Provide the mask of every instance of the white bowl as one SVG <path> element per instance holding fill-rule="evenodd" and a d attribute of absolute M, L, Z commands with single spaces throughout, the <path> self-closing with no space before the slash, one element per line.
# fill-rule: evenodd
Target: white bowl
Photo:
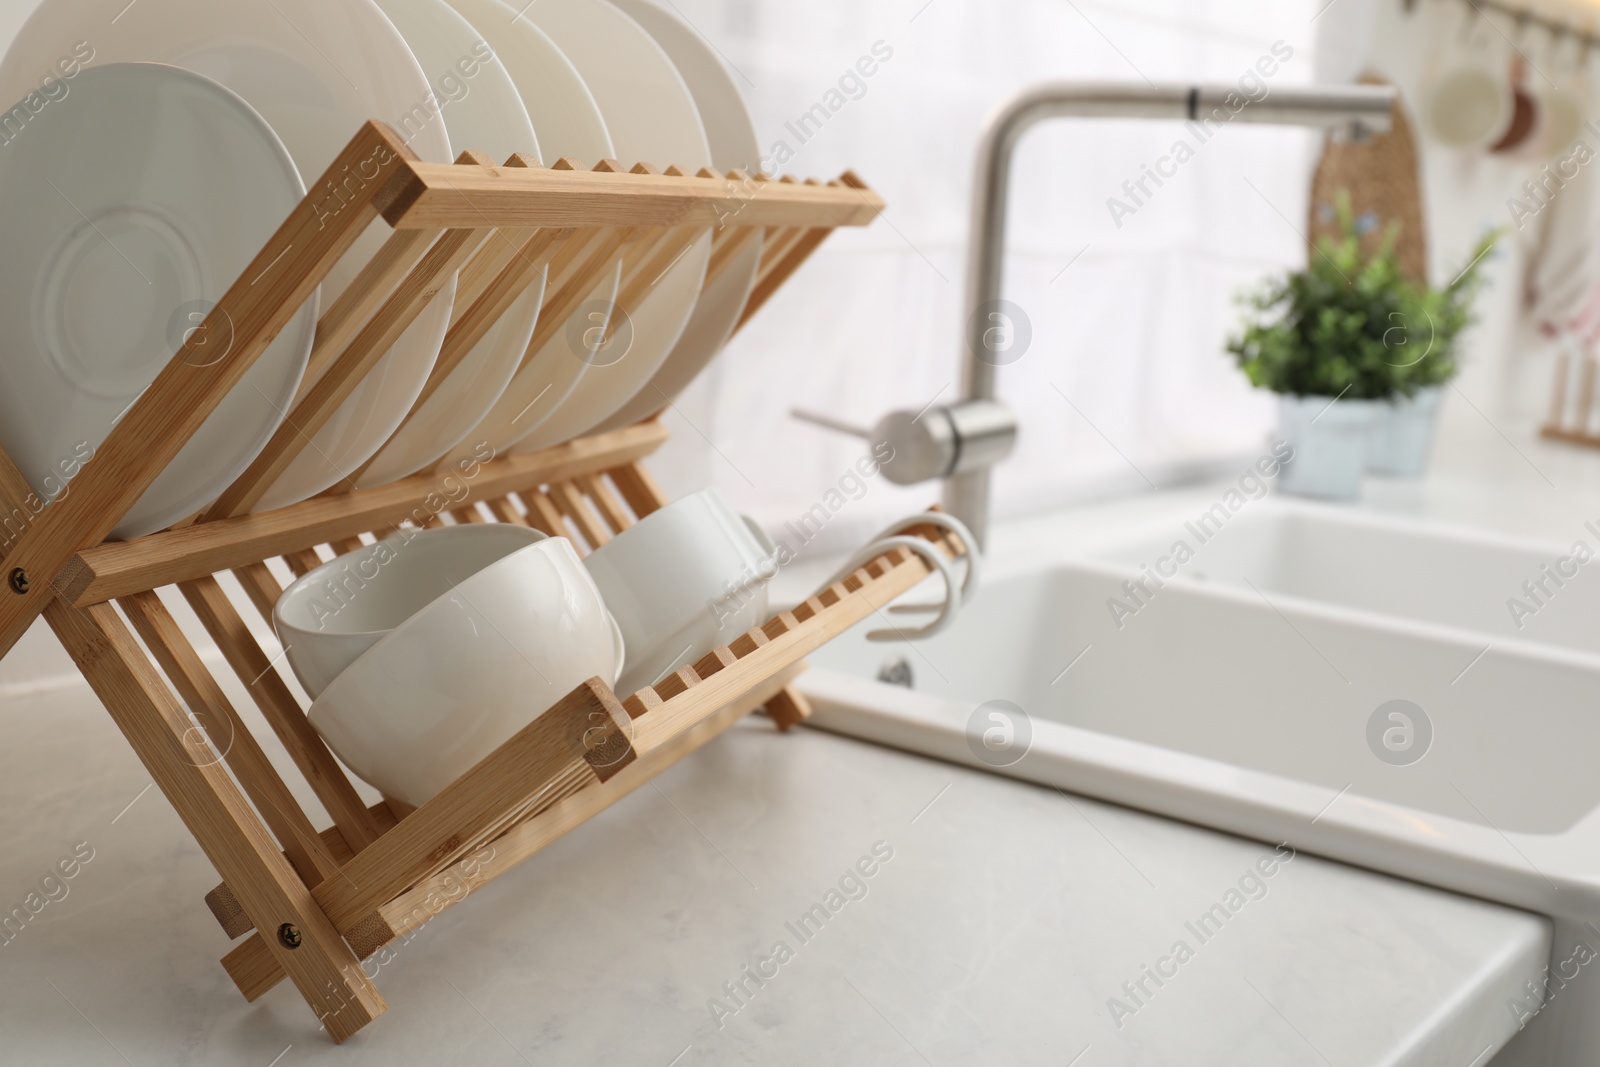
<path fill-rule="evenodd" d="M 625 697 L 766 620 L 768 583 L 775 572 L 773 546 L 753 523 L 734 512 L 715 489 L 706 489 L 661 508 L 592 553 L 585 563 L 616 619 L 629 652 L 628 664 L 616 684 L 618 694 Z"/>
<path fill-rule="evenodd" d="M 548 538 L 507 555 L 460 582 L 377 641 L 328 684 L 309 709 L 310 722 L 346 766 L 386 795 L 416 806 L 426 802 L 588 678 L 614 678 L 623 658 L 619 636 L 598 590 L 566 538 Z"/>
<path fill-rule="evenodd" d="M 503 524 L 471 524 L 427 530 L 403 530 L 369 547 L 342 555 L 304 575 L 285 590 L 274 607 L 273 624 L 290 663 L 309 695 L 316 697 L 341 672 L 392 630 L 466 579 L 508 555 L 545 539 L 547 535 L 525 527 Z"/>

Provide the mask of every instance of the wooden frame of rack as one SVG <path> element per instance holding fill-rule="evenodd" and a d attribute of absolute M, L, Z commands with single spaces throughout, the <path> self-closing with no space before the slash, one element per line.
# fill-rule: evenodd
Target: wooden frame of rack
<path fill-rule="evenodd" d="M 1564 346 L 1556 358 L 1549 411 L 1540 432 L 1544 438 L 1600 448 L 1600 430 L 1596 430 L 1596 388 L 1600 359 L 1581 345 L 1574 343 Z"/>
<path fill-rule="evenodd" d="M 744 324 L 835 227 L 869 224 L 883 203 L 851 173 L 827 184 L 602 163 L 590 170 L 564 159 L 548 170 L 516 157 L 501 167 L 468 152 L 454 165 L 422 164 L 387 126 L 366 124 L 56 500 L 44 507 L 9 457 L 0 451 L 0 501 L 6 515 L 0 598 L 0 655 L 42 614 L 223 879 L 205 900 L 235 945 L 222 963 L 251 1001 L 287 976 L 337 1042 L 355 1033 L 387 1008 L 359 962 L 605 808 L 761 705 L 784 729 L 807 714 L 803 699 L 787 687 L 808 653 L 930 574 L 920 556 L 898 549 L 624 701 L 598 678 L 584 683 L 422 807 L 364 802 L 218 577 L 231 573 L 256 611 L 270 618 L 284 564 L 295 575 L 404 526 L 496 521 L 528 525 L 590 551 L 667 502 L 641 463 L 667 436 L 654 419 L 533 453 L 501 456 L 364 490 L 346 489 L 272 511 L 250 513 L 253 505 L 453 273 L 459 272 L 457 308 L 426 396 L 532 282 L 547 279 L 541 322 L 562 323 L 604 270 L 623 264 L 618 304 L 627 312 L 689 242 L 713 233 L 712 273 L 746 240 L 764 242 L 757 281 L 739 324 Z M 127 543 L 104 539 L 370 224 L 381 217 L 393 229 L 384 246 L 319 320 L 307 382 L 283 426 L 245 473 L 198 517 Z M 157 591 L 172 588 L 185 599 L 332 822 L 317 829 Z M 224 336 L 232 346 L 223 360 L 194 358 L 200 345 Z M 921 532 L 953 555 L 964 549 L 931 527 Z"/>

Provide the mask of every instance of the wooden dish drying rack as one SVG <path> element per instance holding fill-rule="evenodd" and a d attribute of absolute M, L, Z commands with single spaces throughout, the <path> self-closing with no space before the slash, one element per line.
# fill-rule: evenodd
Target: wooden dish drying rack
<path fill-rule="evenodd" d="M 570 538 L 583 554 L 667 502 L 642 462 L 667 436 L 654 419 L 533 453 L 491 458 L 457 480 L 471 495 L 446 495 L 440 469 L 364 490 L 336 490 L 292 506 L 251 514 L 250 509 L 454 272 L 459 272 L 457 307 L 426 397 L 532 282 L 548 277 L 533 353 L 620 257 L 624 272 L 617 304 L 629 312 L 687 244 L 712 231 L 711 273 L 724 268 L 744 241 L 763 241 L 758 279 L 739 324 L 744 324 L 835 227 L 869 224 L 883 203 L 850 172 L 830 183 L 603 163 L 588 171 L 565 159 L 547 169 L 517 157 L 502 167 L 469 152 L 452 165 L 422 164 L 386 125 L 366 123 L 59 497 L 44 507 L 9 457 L 0 451 L 0 501 L 7 515 L 0 595 L 0 655 L 42 614 L 223 879 L 205 899 L 235 946 L 221 962 L 250 1001 L 288 976 L 336 1042 L 353 1035 L 387 1008 L 360 962 L 643 784 L 759 706 L 784 728 L 806 715 L 803 699 L 787 687 L 809 653 L 930 574 L 920 557 L 899 548 L 624 702 L 599 678 L 581 685 L 419 809 L 388 800 L 368 807 L 309 721 L 282 668 L 257 639 L 217 577 L 228 571 L 267 618 L 282 588 L 267 562 L 280 559 L 296 575 L 398 528 L 499 520 Z M 120 543 L 104 539 L 371 223 L 384 218 L 393 234 L 319 321 L 307 381 L 286 422 L 249 469 L 200 516 L 168 530 Z M 317 829 L 156 590 L 176 586 L 332 821 Z M 195 359 L 204 339 L 231 338 L 227 357 Z M 963 549 L 931 527 L 920 532 L 952 555 Z"/>

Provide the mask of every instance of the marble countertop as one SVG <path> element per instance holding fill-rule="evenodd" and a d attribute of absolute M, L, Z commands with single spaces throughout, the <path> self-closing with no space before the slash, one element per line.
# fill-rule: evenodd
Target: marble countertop
<path fill-rule="evenodd" d="M 393 1009 L 343 1047 L 332 1046 L 289 986 L 246 1005 L 216 962 L 229 945 L 202 902 L 216 875 L 92 696 L 78 685 L 5 701 L 12 742 L 0 752 L 0 805 L 7 814 L 0 901 L 20 903 L 63 858 L 93 854 L 0 952 L 0 1064 L 149 1065 L 637 1064 L 652 1067 L 728 1064 L 1268 1065 L 1482 1065 L 1514 1027 L 1506 998 L 1545 965 L 1551 936 L 1545 919 L 1302 855 L 1287 860 L 1270 846 L 812 731 L 781 735 L 754 718 L 397 945 L 375 979 Z"/>
<path fill-rule="evenodd" d="M 63 859 L 74 860 L 75 878 L 49 884 L 54 899 L 0 945 L 0 1065 L 381 1064 L 852 1064 L 1249 1065 L 1482 1067 L 1515 1027 L 1506 1001 L 1547 963 L 1551 933 L 1546 919 L 1306 856 L 1283 862 L 1270 846 L 809 730 L 782 737 L 754 718 L 398 945 L 375 979 L 393 1010 L 341 1048 L 332 1045 L 288 986 L 246 1005 L 216 961 L 230 945 L 201 902 L 216 874 L 82 683 L 50 680 L 71 665 L 37 632 L 0 670 L 0 706 L 11 733 L 0 759 L 6 846 L 0 853 L 0 913 L 22 904 Z M 1568 542 L 1600 511 L 1600 451 L 1540 443 L 1525 427 L 1499 428 L 1467 404 L 1447 404 L 1438 462 L 1426 482 L 1369 482 L 1363 507 Z M 1073 523 L 1168 509 L 1205 486 L 1073 509 Z M 999 542 L 1033 536 L 1023 522 L 999 531 Z M 801 584 L 811 576 L 799 566 L 779 580 Z"/>

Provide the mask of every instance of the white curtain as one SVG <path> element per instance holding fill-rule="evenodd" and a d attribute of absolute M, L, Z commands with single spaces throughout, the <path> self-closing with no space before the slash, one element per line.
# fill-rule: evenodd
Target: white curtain
<path fill-rule="evenodd" d="M 888 411 L 955 399 L 973 154 L 984 118 L 1002 99 L 1042 79 L 1236 82 L 1281 40 L 1293 55 L 1264 81 L 1269 88 L 1313 81 L 1319 0 L 664 0 L 715 45 L 735 69 L 768 150 L 782 141 L 792 153 L 779 171 L 828 179 L 851 167 L 884 196 L 890 206 L 872 227 L 837 231 L 664 418 L 674 436 L 654 467 L 674 495 L 711 484 L 775 532 L 824 500 L 867 450 L 865 444 L 792 421 L 788 409 L 799 405 L 867 426 Z M 1015 515 L 1105 493 L 1137 491 L 1235 461 L 1256 448 L 1273 420 L 1269 400 L 1249 390 L 1221 346 L 1238 317 L 1233 294 L 1270 270 L 1304 261 L 1301 237 L 1313 140 L 1301 131 L 1234 126 L 1221 131 L 1117 227 L 1106 203 L 1186 136 L 1181 123 L 1063 122 L 1038 128 L 1018 154 L 1005 292 L 1032 320 L 1032 348 L 1000 373 L 1002 395 L 1019 413 L 1023 438 L 995 479 L 996 514 Z M 902 489 L 879 479 L 837 512 L 811 551 L 851 548 L 888 520 L 938 499 L 937 483 Z M 8 40 L 34 0 L 0 0 L 0 40 Z M 842 101 L 825 123 L 794 133 L 802 115 Z"/>
<path fill-rule="evenodd" d="M 867 230 L 838 231 L 664 418 L 675 437 L 656 466 L 674 493 L 712 484 L 774 531 L 825 499 L 867 446 L 789 419 L 794 405 L 867 426 L 889 410 L 955 400 L 973 155 L 984 117 L 1004 99 L 1035 82 L 1058 79 L 1236 83 L 1267 56 L 1266 89 L 1312 81 L 1318 0 L 989 0 L 906 0 L 869 4 L 856 0 L 671 0 L 735 67 L 765 145 L 788 143 L 787 174 L 828 178 L 852 167 L 888 200 L 885 214 Z M 1238 316 L 1234 294 L 1272 270 L 1302 262 L 1308 177 L 1315 140 L 1304 131 L 1234 125 L 1220 131 L 1158 188 L 1148 179 L 1133 214 L 1114 219 L 1107 199 L 1135 206 L 1122 187 L 1194 135 L 1180 123 L 1052 123 L 1033 132 L 1018 153 L 1005 291 L 1032 321 L 1032 348 L 1000 373 L 1002 395 L 1020 413 L 1022 441 L 996 477 L 995 513 L 1014 516 L 1097 494 L 1142 490 L 1242 460 L 1262 443 L 1273 419 L 1271 402 L 1250 390 L 1222 347 Z M 880 523 L 938 499 L 936 483 L 901 490 L 879 479 L 835 515 L 814 548 L 840 549 L 873 533 Z M 790 127 L 875 48 L 893 51 L 845 104 L 802 144 Z"/>

